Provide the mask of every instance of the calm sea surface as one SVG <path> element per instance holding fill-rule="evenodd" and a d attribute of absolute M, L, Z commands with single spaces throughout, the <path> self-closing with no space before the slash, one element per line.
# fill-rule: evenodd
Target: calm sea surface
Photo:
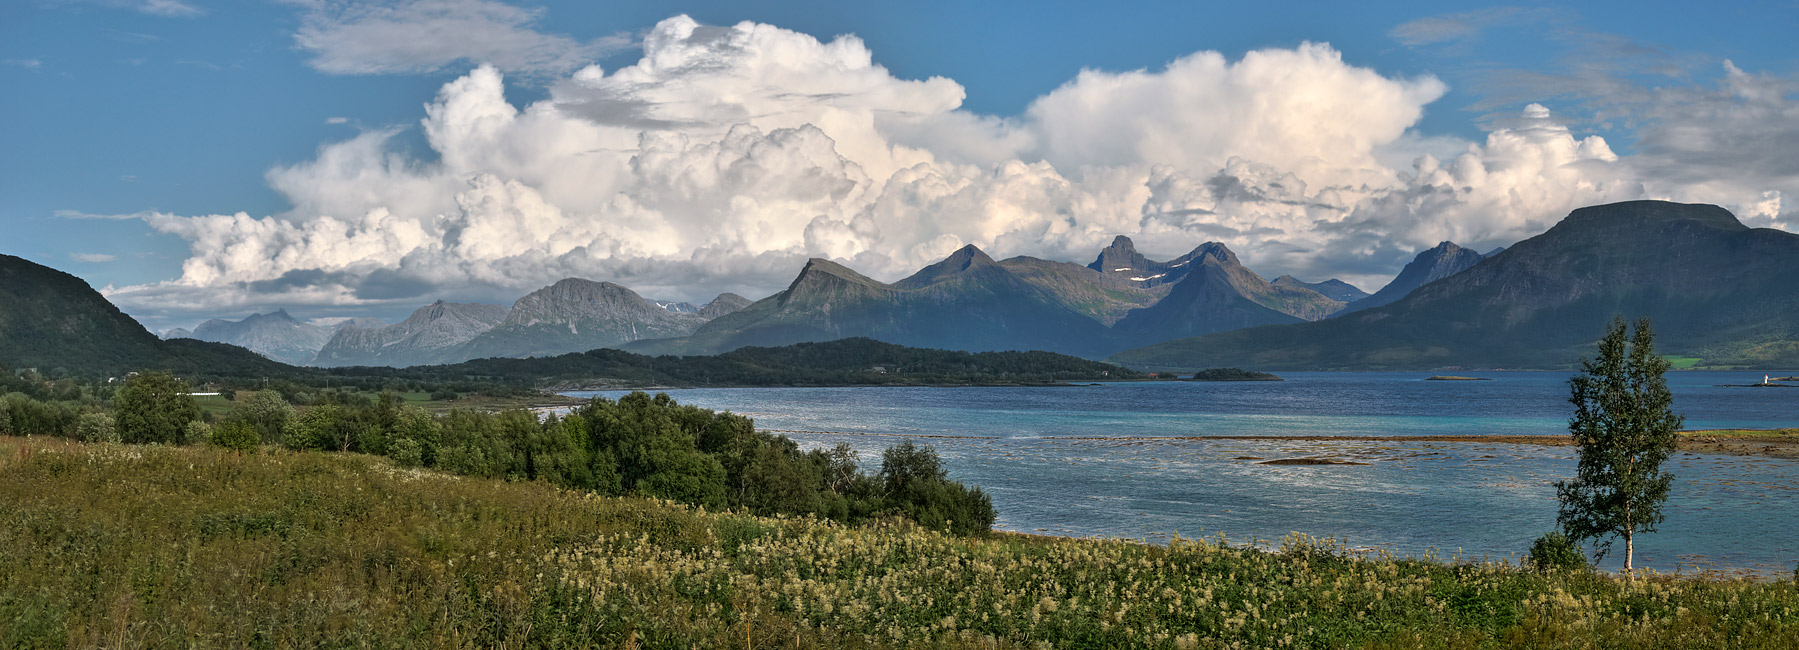
<path fill-rule="evenodd" d="M 808 448 L 850 443 L 874 469 L 881 450 L 908 436 L 937 447 L 953 477 L 988 490 L 999 512 L 999 529 L 1048 534 L 1146 539 L 1224 535 L 1234 543 L 1276 542 L 1291 532 L 1337 538 L 1356 548 L 1383 548 L 1399 554 L 1505 558 L 1521 555 L 1533 539 L 1554 527 L 1556 503 L 1552 482 L 1573 475 L 1572 449 L 1529 445 L 1356 441 L 1152 440 L 1170 436 L 1287 435 L 1345 436 L 1464 435 L 1564 435 L 1569 414 L 1567 373 L 1517 372 L 1480 373 L 1492 382 L 1423 382 L 1428 373 L 1316 373 L 1281 373 L 1288 381 L 1233 383 L 1154 382 L 1032 388 L 753 388 L 669 390 L 679 402 L 752 416 L 760 428 L 782 432 Z M 1637 563 L 1664 571 L 1710 568 L 1790 573 L 1799 557 L 1799 461 L 1680 453 L 1668 465 L 1677 478 L 1660 531 L 1639 537 Z M 1677 411 L 1686 414 L 1688 428 L 1766 428 L 1799 426 L 1799 390 L 1721 387 L 1761 381 L 1762 373 L 1682 372 L 1669 374 Z M 1321 456 L 1368 465 L 1269 466 L 1254 460 Z M 618 397 L 621 391 L 569 393 Z"/>

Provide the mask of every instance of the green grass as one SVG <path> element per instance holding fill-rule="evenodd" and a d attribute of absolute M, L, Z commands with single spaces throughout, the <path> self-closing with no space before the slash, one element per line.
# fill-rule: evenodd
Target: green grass
<path fill-rule="evenodd" d="M 1702 360 L 1700 357 L 1689 357 L 1670 355 L 1663 355 L 1663 358 L 1667 360 L 1670 364 L 1670 369 L 1683 370 L 1694 369 L 1698 367 Z"/>
<path fill-rule="evenodd" d="M 165 647 L 1036 648 L 1335 647 L 1352 648 L 1790 648 L 1799 634 L 1799 591 L 1791 581 L 1650 577 L 1632 582 L 1586 572 L 1539 574 L 1504 565 L 1358 558 L 1330 545 L 1294 537 L 1280 554 L 1193 540 L 1167 546 L 1003 535 L 964 539 L 901 525 L 849 528 L 813 520 L 710 513 L 658 501 L 593 497 L 530 483 L 506 483 L 400 470 L 375 457 L 276 451 L 241 457 L 211 449 L 84 445 L 55 440 L 0 439 L 0 647 Z"/>
<path fill-rule="evenodd" d="M 203 412 L 211 415 L 216 418 L 229 415 L 235 409 L 234 402 L 221 395 L 212 396 L 196 396 L 192 398 Z"/>

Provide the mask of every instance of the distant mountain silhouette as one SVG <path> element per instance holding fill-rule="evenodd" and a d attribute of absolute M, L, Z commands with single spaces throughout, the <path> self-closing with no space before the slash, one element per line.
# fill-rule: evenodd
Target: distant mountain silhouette
<path fill-rule="evenodd" d="M 283 309 L 266 314 L 254 313 L 238 321 L 211 319 L 194 328 L 190 336 L 195 339 L 241 346 L 271 359 L 294 365 L 307 365 L 332 336 L 333 329 L 304 323 L 294 318 Z"/>
<path fill-rule="evenodd" d="M 1396 302 L 1319 322 L 1239 330 L 1163 343 L 1120 353 L 1112 360 L 1139 368 L 1198 368 L 1228 366 L 1264 369 L 1488 367 L 1564 368 L 1587 354 L 1611 317 L 1650 317 L 1656 329 L 1658 352 L 1700 357 L 1705 363 L 1770 367 L 1799 366 L 1799 258 L 1799 236 L 1779 230 L 1747 228 L 1722 207 L 1652 201 L 1636 201 L 1577 209 L 1547 232 L 1521 242 L 1465 270 L 1421 286 Z"/>
<path fill-rule="evenodd" d="M 501 322 L 510 310 L 506 306 L 469 303 L 451 303 L 440 300 L 417 310 L 401 323 L 372 328 L 353 325 L 341 328 L 317 354 L 312 365 L 328 367 L 357 365 L 398 367 L 449 362 L 458 348 Z"/>
<path fill-rule="evenodd" d="M 1276 286 L 1291 288 L 1302 288 L 1312 290 L 1332 300 L 1347 303 L 1366 298 L 1369 294 L 1350 284 L 1334 278 L 1316 283 L 1307 283 L 1299 280 L 1290 275 L 1284 275 L 1271 282 Z"/>
<path fill-rule="evenodd" d="M 701 326 L 692 336 L 662 341 L 644 341 L 626 345 L 624 349 L 651 353 L 712 354 L 747 346 L 775 346 L 852 337 L 865 337 L 901 345 L 974 351 L 1005 350 L 1050 350 L 1095 356 L 1107 347 L 1107 329 L 1091 316 L 1072 309 L 1061 298 L 998 263 L 974 246 L 966 246 L 943 260 L 891 285 L 877 281 L 825 259 L 811 259 L 786 290 Z"/>
<path fill-rule="evenodd" d="M 1208 242 L 1182 258 L 1178 279 L 1167 296 L 1155 304 L 1129 313 L 1113 327 L 1117 335 L 1123 341 L 1142 343 L 1182 338 L 1258 325 L 1294 323 L 1322 318 L 1342 308 L 1343 302 L 1332 300 L 1309 288 L 1269 283 L 1242 265 L 1232 251 L 1222 243 Z"/>
<path fill-rule="evenodd" d="M 633 341 L 683 336 L 689 334 L 718 314 L 729 313 L 742 299 L 731 294 L 722 295 L 707 305 L 690 312 L 670 310 L 645 299 L 630 289 L 613 283 L 568 278 L 520 298 L 501 322 L 488 331 L 479 334 L 456 350 L 447 360 L 452 361 L 490 357 L 550 356 L 599 348 L 617 347 Z"/>
<path fill-rule="evenodd" d="M 1403 298 L 1420 287 L 1468 269 L 1483 260 L 1485 256 L 1445 240 L 1433 248 L 1421 252 L 1387 285 L 1372 295 L 1350 303 L 1341 313 L 1348 313 L 1389 304 Z"/>

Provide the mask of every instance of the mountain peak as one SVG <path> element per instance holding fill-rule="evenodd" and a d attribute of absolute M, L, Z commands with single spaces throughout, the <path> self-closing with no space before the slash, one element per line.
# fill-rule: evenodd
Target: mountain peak
<path fill-rule="evenodd" d="M 750 305 L 752 301 L 736 294 L 727 292 L 719 295 L 699 309 L 698 314 L 708 320 L 739 311 Z"/>
<path fill-rule="evenodd" d="M 1002 270 L 992 258 L 971 243 L 959 249 L 941 261 L 926 267 L 914 274 L 893 284 L 894 287 L 902 289 L 916 289 L 931 285 L 960 275 L 984 269 Z"/>
<path fill-rule="evenodd" d="M 965 268 L 975 265 L 986 264 L 995 264 L 994 260 L 974 244 L 968 244 L 959 249 L 943 260 L 942 264 L 950 264 Z"/>
<path fill-rule="evenodd" d="M 800 272 L 799 277 L 803 278 L 809 275 L 822 274 L 860 281 L 868 280 L 865 276 L 843 265 L 824 258 L 810 258 Z"/>
<path fill-rule="evenodd" d="M 1088 265 L 1089 268 L 1105 273 L 1134 272 L 1132 273 L 1146 274 L 1160 265 L 1149 260 L 1135 250 L 1133 241 L 1127 236 L 1117 235 L 1109 246 L 1101 250 L 1095 261 Z"/>
<path fill-rule="evenodd" d="M 1203 243 L 1187 254 L 1171 262 L 1170 266 L 1181 266 L 1191 262 L 1202 262 L 1208 258 L 1215 260 L 1220 263 L 1228 266 L 1241 265 L 1234 253 L 1224 243 L 1213 241 Z"/>
<path fill-rule="evenodd" d="M 1484 260 L 1485 256 L 1449 241 L 1445 241 L 1416 255 L 1389 284 L 1368 297 L 1355 301 L 1339 313 L 1347 313 L 1385 305 L 1399 300 L 1422 286 L 1461 272 Z"/>
<path fill-rule="evenodd" d="M 827 284 L 836 281 L 874 287 L 880 287 L 884 285 L 840 264 L 824 258 L 810 258 L 806 264 L 784 293 L 786 299 L 790 299 L 797 293 L 803 293 L 802 289 L 813 286 Z"/>

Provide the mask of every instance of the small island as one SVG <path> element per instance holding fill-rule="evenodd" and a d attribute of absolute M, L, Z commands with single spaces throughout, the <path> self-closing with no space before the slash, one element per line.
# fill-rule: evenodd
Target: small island
<path fill-rule="evenodd" d="M 1490 378 L 1474 377 L 1445 375 L 1428 377 L 1425 381 L 1487 381 L 1491 380 Z"/>
<path fill-rule="evenodd" d="M 1241 381 L 1284 381 L 1281 377 L 1268 373 L 1250 371 L 1238 368 L 1213 368 L 1196 372 L 1189 380 L 1194 381 L 1224 382 Z"/>

